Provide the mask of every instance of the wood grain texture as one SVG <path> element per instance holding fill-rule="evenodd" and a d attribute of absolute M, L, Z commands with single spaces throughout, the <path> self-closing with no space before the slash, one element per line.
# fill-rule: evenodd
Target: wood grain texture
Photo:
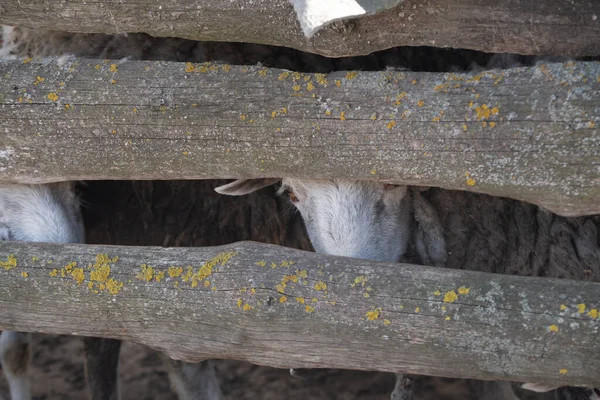
<path fill-rule="evenodd" d="M 303 35 L 293 9 L 287 0 L 256 0 L 251 2 L 240 0 L 217 0 L 199 2 L 150 0 L 126 1 L 102 0 L 84 3 L 72 0 L 4 0 L 0 6 L 0 23 L 43 29 L 77 32 L 102 33 L 143 32 L 156 36 L 177 37 L 199 40 L 257 43 L 284 46 L 333 57 L 370 54 L 375 51 L 398 46 L 427 46 L 461 48 L 500 53 L 504 52 L 536 55 L 587 56 L 600 55 L 600 3 L 593 0 L 576 0 L 568 2 L 557 0 L 540 1 L 484 0 L 407 0 L 400 6 L 376 15 L 338 23 L 324 29 L 309 41 Z"/>
<path fill-rule="evenodd" d="M 44 61 L 17 60 L 0 62 L 0 180 L 28 183 L 67 180 L 122 179 L 185 179 L 275 177 L 369 179 L 473 191 L 525 200 L 567 217 L 600 213 L 600 62 L 558 64 L 470 74 L 393 72 L 335 72 L 328 75 L 292 73 L 273 69 L 210 64 L 96 60 Z"/>
<path fill-rule="evenodd" d="M 382 263 L 323 255 L 253 242 L 240 242 L 225 246 L 202 248 L 172 248 L 42 244 L 1 242 L 0 253 L 0 328 L 60 334 L 91 335 L 128 340 L 148 345 L 178 359 L 193 361 L 209 358 L 237 359 L 280 368 L 331 368 L 410 372 L 415 374 L 482 379 L 500 379 L 559 384 L 600 384 L 600 354 L 597 350 L 600 297 L 600 283 L 512 276 L 401 264 Z"/>

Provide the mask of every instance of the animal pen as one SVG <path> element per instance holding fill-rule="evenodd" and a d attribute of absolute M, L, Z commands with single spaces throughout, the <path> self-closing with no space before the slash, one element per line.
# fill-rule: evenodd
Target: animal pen
<path fill-rule="evenodd" d="M 308 241 L 293 243 L 284 227 L 272 241 L 257 231 L 271 222 L 267 211 L 232 217 L 226 229 L 223 221 L 206 216 L 202 238 L 175 231 L 160 235 L 156 221 L 149 224 L 147 242 L 126 238 L 137 210 L 126 204 L 114 222 L 107 222 L 115 208 L 124 184 L 110 181 L 177 181 L 171 188 L 173 196 L 189 180 L 280 177 L 369 180 L 470 192 L 528 202 L 563 217 L 591 217 L 600 226 L 600 160 L 600 1 L 561 1 L 457 0 L 452 2 L 408 0 L 389 10 L 325 27 L 309 39 L 304 35 L 287 0 L 144 1 L 79 1 L 3 0 L 0 4 L 0 24 L 55 31 L 112 34 L 142 32 L 157 37 L 281 46 L 312 54 L 306 57 L 359 57 L 401 46 L 572 58 L 568 61 L 535 63 L 517 68 L 447 72 L 396 70 L 347 70 L 342 67 L 323 72 L 231 63 L 73 57 L 18 58 L 0 61 L 0 181 L 15 183 L 89 181 L 88 202 L 104 202 L 87 237 L 91 245 L 0 242 L 0 329 L 111 338 L 144 344 L 179 360 L 234 359 L 272 367 L 354 369 L 486 380 L 506 380 L 570 386 L 600 386 L 600 352 L 598 346 L 600 295 L 600 260 L 583 272 L 584 280 L 523 276 L 408 264 L 384 263 L 312 253 Z M 138 182 L 139 188 L 126 195 L 151 200 L 155 194 L 149 182 Z M 202 207 L 232 207 L 233 200 L 211 194 Z M 249 199 L 276 209 L 283 207 L 267 193 Z M 226 245 L 211 237 L 224 228 L 239 240 Z M 197 247 L 177 247 L 183 242 Z"/>

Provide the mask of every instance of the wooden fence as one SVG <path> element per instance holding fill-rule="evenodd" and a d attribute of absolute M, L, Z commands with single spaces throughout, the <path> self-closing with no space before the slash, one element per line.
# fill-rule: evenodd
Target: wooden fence
<path fill-rule="evenodd" d="M 323 75 L 247 66 L 65 58 L 0 61 L 0 181 L 34 183 L 84 179 L 184 179 L 284 177 L 367 179 L 480 192 L 532 202 L 563 216 L 600 214 L 600 62 L 571 62 L 480 73 L 367 72 L 345 71 Z M 568 385 L 600 385 L 600 353 L 596 351 L 599 325 L 600 287 L 598 283 L 498 275 L 333 257 L 253 243 L 238 243 L 217 248 L 150 248 L 20 243 L 0 243 L 0 329 L 111 337 L 147 344 L 178 359 L 233 358 L 276 367 L 348 368 L 480 379 L 500 379 Z M 0 23 L 43 29 L 102 33 L 145 32 L 153 35 L 282 45 L 329 56 L 359 55 L 399 45 L 448 47 L 537 55 L 600 56 L 600 3 L 582 0 L 534 2 L 459 0 L 451 2 L 407 0 L 397 9 L 330 27 L 309 40 L 302 35 L 290 5 L 283 0 L 189 2 L 185 1 L 90 2 L 26 0 L 4 0 L 0 6 Z"/>

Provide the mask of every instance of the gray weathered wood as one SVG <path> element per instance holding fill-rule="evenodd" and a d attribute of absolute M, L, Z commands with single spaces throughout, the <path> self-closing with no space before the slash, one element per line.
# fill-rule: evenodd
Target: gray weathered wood
<path fill-rule="evenodd" d="M 337 72 L 327 75 L 301 74 L 272 69 L 223 65 L 162 62 L 79 60 L 69 62 L 17 60 L 0 62 L 0 116 L 0 180 L 30 182 L 89 179 L 181 179 L 279 177 L 371 179 L 476 191 L 528 201 L 568 216 L 600 213 L 600 62 L 553 64 L 476 74 L 389 72 Z"/>
<path fill-rule="evenodd" d="M 177 359 L 196 361 L 206 358 L 237 359 L 274 367 L 338 368 L 387 371 L 464 378 L 516 380 L 557 384 L 600 384 L 600 354 L 598 347 L 600 283 L 511 276 L 401 264 L 383 263 L 322 255 L 270 245 L 247 242 L 209 248 L 168 248 L 68 245 L 1 242 L 0 251 L 0 328 L 60 334 L 92 335 L 135 341 L 155 348 Z"/>
<path fill-rule="evenodd" d="M 402 45 L 464 48 L 490 52 L 569 56 L 600 55 L 600 2 L 593 0 L 574 0 L 567 2 L 559 0 L 534 1 L 484 0 L 407 0 L 400 6 L 378 15 L 356 19 L 344 24 L 336 24 L 323 30 L 309 41 L 302 34 L 293 9 L 287 0 L 220 0 L 202 1 L 172 0 L 167 2 L 160 0 L 119 1 L 107 0 L 84 2 L 69 0 L 3 0 L 0 6 L 0 23 L 44 29 L 77 32 L 104 33 L 143 32 L 156 36 L 179 37 L 200 40 L 257 43 L 284 46 L 335 57 L 368 54 L 375 51 Z"/>

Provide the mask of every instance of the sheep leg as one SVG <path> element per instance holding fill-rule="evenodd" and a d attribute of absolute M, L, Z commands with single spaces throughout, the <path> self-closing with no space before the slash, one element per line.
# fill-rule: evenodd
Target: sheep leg
<path fill-rule="evenodd" d="M 177 393 L 179 400 L 221 400 L 222 396 L 219 384 L 213 364 L 209 359 L 199 363 L 188 363 L 172 359 L 161 353 L 162 358 L 166 363 L 168 367 L 168 374 L 172 388 Z"/>
<path fill-rule="evenodd" d="M 413 400 L 414 396 L 413 395 L 412 383 L 412 379 L 406 375 L 402 374 L 396 374 L 396 383 L 391 395 L 391 400 Z"/>
<path fill-rule="evenodd" d="M 413 190 L 413 206 L 415 219 L 418 224 L 416 231 L 416 246 L 423 265 L 443 266 L 447 258 L 447 254 L 444 230 L 436 210 L 420 193 L 423 190 Z"/>
<path fill-rule="evenodd" d="M 86 337 L 84 338 L 85 358 L 85 374 L 89 392 L 90 400 L 120 400 L 120 395 L 118 373 L 118 365 L 121 342 L 120 340 Z"/>
<path fill-rule="evenodd" d="M 31 391 L 27 371 L 31 356 L 31 334 L 22 332 L 4 331 L 0 333 L 0 361 L 8 382 L 11 398 L 13 400 L 31 400 Z"/>

